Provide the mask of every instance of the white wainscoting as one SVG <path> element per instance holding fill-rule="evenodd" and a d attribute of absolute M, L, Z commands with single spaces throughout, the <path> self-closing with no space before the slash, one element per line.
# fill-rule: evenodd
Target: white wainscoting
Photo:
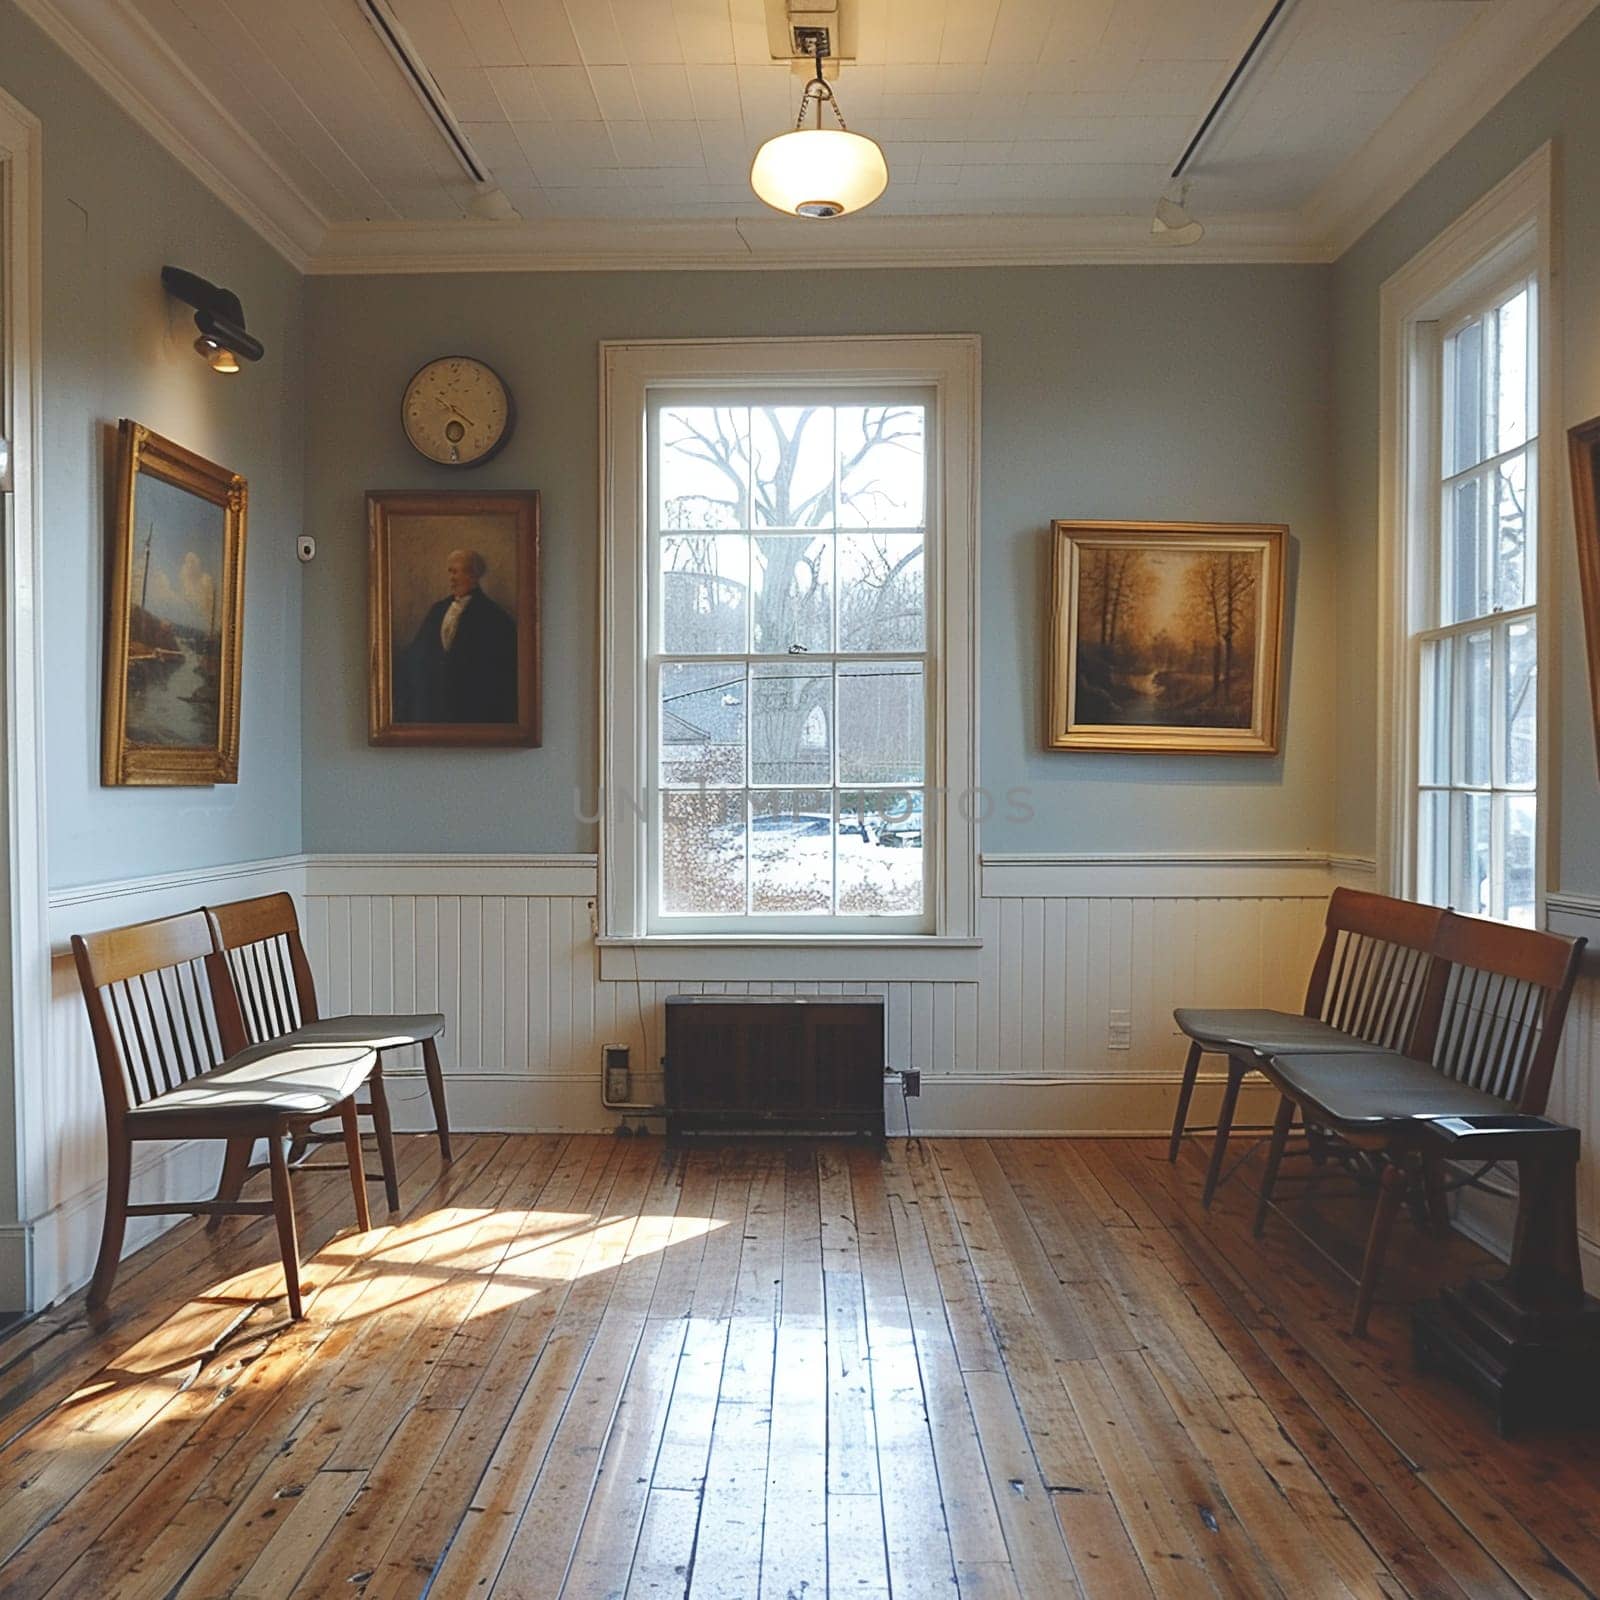
<path fill-rule="evenodd" d="M 602 977 L 593 932 L 594 862 L 585 858 L 321 857 L 308 862 L 305 907 L 307 941 L 326 1009 L 440 1009 L 451 1019 L 441 1053 L 451 1086 L 452 1118 L 468 1128 L 590 1129 L 616 1120 L 600 1104 L 600 1049 L 607 1042 L 630 1046 L 638 1096 L 654 1099 L 660 1082 L 643 1071 L 662 1054 L 663 999 L 674 992 L 781 993 L 880 992 L 887 998 L 890 1066 L 922 1070 L 923 1095 L 910 1109 L 920 1132 L 1164 1132 L 1185 1049 L 1170 1020 L 1174 1004 L 1299 1005 L 1330 887 L 1362 873 L 1362 864 L 1298 855 L 1145 857 L 985 857 L 980 950 L 972 953 L 971 977 L 905 980 L 902 951 L 877 955 L 896 975 L 873 975 L 874 951 L 862 950 L 853 982 L 750 977 L 750 956 L 740 954 L 738 979 Z M 426 1115 L 420 1086 L 401 1083 L 399 1117 Z M 627 951 L 607 950 L 607 973 L 628 972 Z M 902 1127 L 899 1096 L 890 1095 L 890 1127 Z M 1112 1043 L 1112 1022 L 1126 1023 L 1126 1043 Z M 652 974 L 671 957 L 652 952 Z"/>
<path fill-rule="evenodd" d="M 48 1059 L 19 1063 L 23 1138 L 23 1223 L 6 1238 L 0 1265 L 0 1293 L 6 1306 L 43 1306 L 86 1281 L 94 1265 L 103 1215 L 105 1158 L 103 1101 L 84 1006 L 69 946 L 70 936 L 281 889 L 299 894 L 304 887 L 305 859 L 297 856 L 58 890 L 50 895 L 51 989 Z M 137 1146 L 132 1199 L 139 1202 L 209 1193 L 214 1188 L 220 1163 L 219 1147 L 187 1142 Z M 166 1218 L 130 1218 L 125 1249 L 132 1251 L 171 1224 Z"/>
<path fill-rule="evenodd" d="M 597 867 L 593 856 L 302 856 L 57 892 L 51 902 L 54 984 L 50 1060 L 29 1073 L 30 1126 L 49 1131 L 34 1163 L 25 1238 L 32 1248 L 32 1305 L 44 1304 L 84 1282 L 93 1264 L 103 1201 L 104 1146 L 100 1089 L 67 942 L 68 935 L 281 888 L 297 895 L 324 1011 L 442 1009 L 450 1024 L 441 1048 L 454 1124 L 462 1129 L 591 1130 L 616 1123 L 600 1102 L 600 1046 L 625 1042 L 633 1053 L 636 1093 L 654 1099 L 660 1085 L 643 1068 L 661 1057 L 664 997 L 673 992 L 883 992 L 888 1004 L 890 1065 L 921 1069 L 924 1093 L 910 1105 L 917 1132 L 1122 1133 L 1165 1131 L 1185 1050 L 1170 1015 L 1177 1003 L 1298 1006 L 1331 886 L 1363 878 L 1363 863 L 1297 855 L 1145 857 L 987 857 L 983 864 L 982 937 L 965 976 L 926 981 L 874 976 L 870 950 L 848 983 L 755 978 L 742 960 L 739 980 L 601 980 L 592 916 Z M 154 1147 L 143 1157 L 138 1198 L 206 1192 L 214 1180 L 218 1153 L 204 1145 Z M 401 1127 L 429 1125 L 419 1065 L 397 1063 L 392 1096 Z M 129 1249 L 156 1233 L 160 1219 L 130 1223 Z M 889 1094 L 890 1129 L 902 1128 L 899 1093 Z M 1265 1100 L 1245 1105 L 1244 1118 L 1262 1120 Z M 1126 1045 L 1112 1042 L 1112 1022 L 1126 1023 Z M 628 953 L 609 950 L 611 972 Z"/>
<path fill-rule="evenodd" d="M 1600 899 L 1561 893 L 1546 898 L 1546 925 L 1551 931 L 1588 940 L 1583 973 L 1574 991 L 1548 1107 L 1549 1116 L 1579 1128 L 1582 1142 L 1578 1180 L 1578 1221 L 1586 1284 L 1600 1294 L 1600 940 Z M 1515 1208 L 1509 1200 L 1464 1192 L 1468 1196 L 1457 1217 L 1462 1229 L 1502 1255 L 1508 1254 Z"/>

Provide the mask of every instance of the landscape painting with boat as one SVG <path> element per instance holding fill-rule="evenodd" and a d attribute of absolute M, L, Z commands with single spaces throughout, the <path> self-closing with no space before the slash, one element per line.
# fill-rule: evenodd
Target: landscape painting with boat
<path fill-rule="evenodd" d="M 129 611 L 126 732 L 130 742 L 188 748 L 212 748 L 218 739 L 220 703 L 222 566 L 225 544 L 225 510 L 148 474 L 136 486 L 134 590 Z"/>
<path fill-rule="evenodd" d="M 120 433 L 121 456 L 108 645 L 104 775 L 107 784 L 204 784 L 237 781 L 239 662 L 246 485 L 241 477 L 134 423 L 123 422 Z"/>
<path fill-rule="evenodd" d="M 1078 524 L 1057 523 L 1055 640 L 1050 741 L 1057 748 L 1168 750 L 1268 750 L 1274 749 L 1284 530 L 1254 526 Z"/>

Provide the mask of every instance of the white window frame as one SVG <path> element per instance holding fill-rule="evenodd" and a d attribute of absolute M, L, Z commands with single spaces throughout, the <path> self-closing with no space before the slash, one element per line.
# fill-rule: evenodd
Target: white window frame
<path fill-rule="evenodd" d="M 1553 592 L 1560 492 L 1559 307 L 1552 274 L 1554 219 L 1552 150 L 1545 144 L 1383 285 L 1380 297 L 1381 392 L 1380 411 L 1378 878 L 1395 894 L 1413 898 L 1419 885 L 1417 860 L 1421 633 L 1437 563 L 1439 426 L 1436 377 L 1441 337 L 1466 314 L 1520 280 L 1533 280 L 1537 319 L 1536 608 L 1538 653 L 1536 822 L 1534 882 L 1536 925 L 1544 925 L 1550 839 L 1556 824 L 1551 695 L 1559 653 L 1559 607 L 1549 602 Z"/>
<path fill-rule="evenodd" d="M 3 598 L 0 625 L 0 747 L 4 751 L 0 803 L 5 815 L 7 865 L 0 877 L 0 950 L 4 950 L 0 1006 L 8 1020 L 0 1057 L 0 1092 L 10 1099 L 14 1113 L 14 1146 L 0 1153 L 0 1309 L 33 1309 L 36 1279 L 30 1220 L 49 1210 L 49 1164 L 55 1144 L 46 1125 L 52 978 L 48 928 L 42 696 L 40 413 L 42 346 L 42 132 L 38 117 L 0 90 L 0 411 L 0 431 L 10 440 L 9 510 Z"/>
<path fill-rule="evenodd" d="M 860 978 L 862 949 L 875 949 L 872 978 L 964 976 L 978 944 L 978 612 L 979 341 L 975 335 L 889 335 L 869 337 L 604 342 L 600 348 L 601 662 L 600 869 L 597 920 L 603 977 Z M 646 797 L 652 789 L 648 756 L 646 437 L 651 390 L 764 388 L 919 388 L 933 391 L 935 419 L 928 525 L 939 529 L 928 579 L 930 644 L 936 665 L 927 686 L 933 711 L 926 790 L 942 824 L 931 843 L 932 932 L 651 932 L 649 924 L 650 841 Z"/>

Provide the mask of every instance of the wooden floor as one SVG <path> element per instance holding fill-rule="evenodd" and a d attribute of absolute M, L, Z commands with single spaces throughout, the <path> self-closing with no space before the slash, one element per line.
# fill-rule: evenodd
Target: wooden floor
<path fill-rule="evenodd" d="M 1600 1590 L 1600 1448 L 1577 1437 L 1504 1445 L 1465 1396 L 1411 1374 L 1401 1305 L 1385 1302 L 1365 1343 L 1345 1334 L 1360 1206 L 1328 1197 L 1275 1214 L 1260 1246 L 1248 1236 L 1253 1161 L 1200 1212 L 1201 1146 L 1170 1168 L 1154 1141 L 895 1141 L 887 1151 L 766 1145 L 669 1153 L 658 1140 L 477 1136 L 446 1172 L 430 1139 L 402 1141 L 403 1209 L 392 1225 L 354 1236 L 343 1179 L 310 1173 L 300 1180 L 311 1285 L 306 1321 L 287 1324 L 268 1220 L 230 1223 L 214 1240 L 187 1223 L 125 1263 L 109 1328 L 91 1332 L 77 1300 L 0 1338 L 0 1592 L 7 1596 L 394 1596 L 995 1597 L 1588 1595 Z M 1398 1235 L 1388 1293 L 1411 1296 L 1482 1261 L 1465 1241 L 1441 1242 Z"/>

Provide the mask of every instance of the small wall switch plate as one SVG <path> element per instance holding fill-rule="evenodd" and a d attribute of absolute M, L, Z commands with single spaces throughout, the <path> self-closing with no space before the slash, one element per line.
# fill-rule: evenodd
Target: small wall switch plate
<path fill-rule="evenodd" d="M 307 535 L 301 535 L 296 542 L 296 552 L 298 559 L 301 563 L 309 563 L 315 558 L 316 550 L 316 544 L 315 539 Z"/>
<path fill-rule="evenodd" d="M 1131 1046 L 1131 1013 L 1126 1010 L 1111 1010 L 1108 1016 L 1108 1049 L 1117 1050 L 1129 1050 Z"/>

